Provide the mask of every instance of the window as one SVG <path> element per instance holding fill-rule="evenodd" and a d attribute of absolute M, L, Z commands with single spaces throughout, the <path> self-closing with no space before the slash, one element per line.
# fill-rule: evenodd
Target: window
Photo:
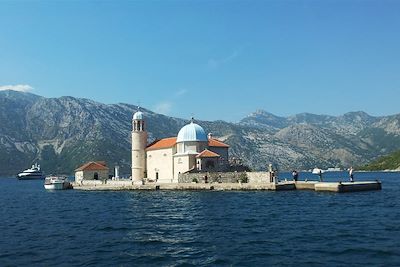
<path fill-rule="evenodd" d="M 178 151 L 180 153 L 184 153 L 184 143 L 180 143 L 182 144 L 179 144 Z"/>

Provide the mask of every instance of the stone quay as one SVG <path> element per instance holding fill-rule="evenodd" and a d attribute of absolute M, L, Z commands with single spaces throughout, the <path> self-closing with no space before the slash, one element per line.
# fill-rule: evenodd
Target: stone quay
<path fill-rule="evenodd" d="M 206 190 L 221 191 L 240 190 L 245 191 L 251 190 L 255 191 L 260 190 L 285 191 L 290 190 L 308 190 L 332 192 L 340 193 L 375 190 L 382 190 L 381 181 L 338 182 L 299 181 L 297 182 L 290 181 L 272 182 L 252 182 L 244 183 L 240 182 L 232 183 L 220 183 L 216 182 L 206 183 L 158 183 L 154 182 L 142 183 L 135 183 L 130 180 L 121 180 L 117 181 L 111 180 L 105 180 L 103 181 L 86 181 L 79 183 L 73 183 L 73 188 L 77 190 L 96 191 L 113 191 L 136 190 Z"/>

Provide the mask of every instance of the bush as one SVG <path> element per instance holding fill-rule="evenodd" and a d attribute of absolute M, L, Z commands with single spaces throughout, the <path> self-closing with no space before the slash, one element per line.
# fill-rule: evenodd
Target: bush
<path fill-rule="evenodd" d="M 192 181 L 192 182 L 197 183 L 198 183 L 198 179 L 197 178 L 193 178 Z"/>
<path fill-rule="evenodd" d="M 239 181 L 242 183 L 247 183 L 248 181 L 248 177 L 246 173 L 241 173 L 239 176 Z"/>

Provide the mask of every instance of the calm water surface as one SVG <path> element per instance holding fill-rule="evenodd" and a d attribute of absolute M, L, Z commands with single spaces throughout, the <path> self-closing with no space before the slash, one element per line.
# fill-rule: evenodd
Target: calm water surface
<path fill-rule="evenodd" d="M 261 192 L 154 191 L 146 192 L 83 192 L 71 190 L 50 192 L 44 190 L 42 181 L 19 181 L 14 178 L 0 179 L 0 266 L 160 266 L 198 266 L 213 265 L 256 266 L 269 265 L 294 266 L 400 266 L 400 173 L 362 173 L 356 175 L 356 179 L 371 180 L 378 178 L 383 181 L 383 190 L 343 194 L 331 193 L 319 193 L 311 191 Z M 339 179 L 338 173 L 325 175 L 327 180 Z M 291 177 L 288 173 L 280 177 Z"/>

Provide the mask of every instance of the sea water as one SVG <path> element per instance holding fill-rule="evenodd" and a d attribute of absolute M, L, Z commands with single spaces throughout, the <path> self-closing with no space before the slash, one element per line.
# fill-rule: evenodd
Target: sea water
<path fill-rule="evenodd" d="M 383 190 L 340 194 L 309 191 L 227 191 L 223 192 L 205 191 L 140 191 L 90 192 L 70 190 L 60 191 L 46 191 L 43 187 L 43 181 L 19 181 L 14 178 L 0 178 L 0 266 L 218 266 L 350 266 L 400 266 L 400 173 L 356 173 L 355 180 L 382 180 Z M 347 180 L 346 173 L 328 173 L 323 176 L 328 180 Z M 301 173 L 300 179 L 316 179 L 312 175 Z M 290 179 L 290 173 L 282 173 L 279 177 Z"/>

